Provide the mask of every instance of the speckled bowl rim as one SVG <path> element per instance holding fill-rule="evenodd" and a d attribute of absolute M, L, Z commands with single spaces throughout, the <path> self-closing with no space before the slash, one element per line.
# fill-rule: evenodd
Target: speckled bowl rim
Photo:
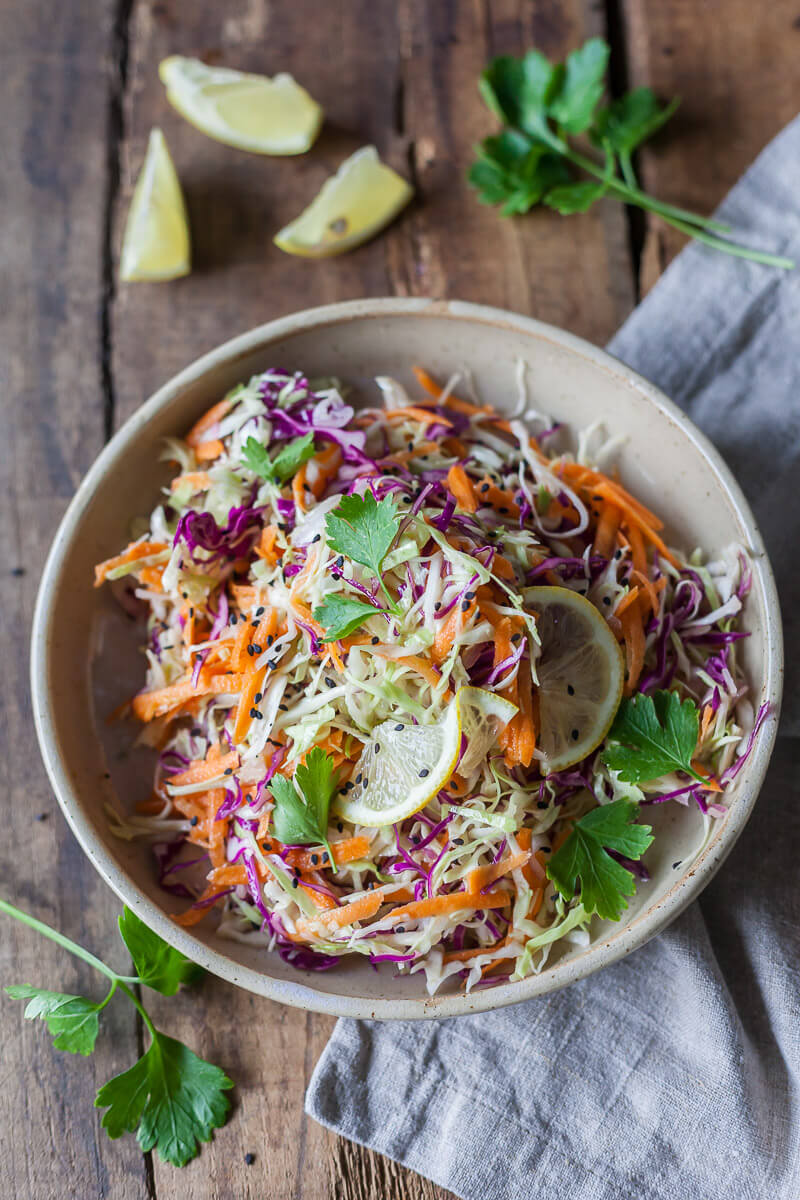
<path fill-rule="evenodd" d="M 759 529 L 737 482 L 713 445 L 655 385 L 601 349 L 572 334 L 529 317 L 467 302 L 401 298 L 355 300 L 313 308 L 268 322 L 210 351 L 172 378 L 131 416 L 100 454 L 81 483 L 58 528 L 41 579 L 32 626 L 31 681 L 35 727 L 48 776 L 69 825 L 91 862 L 114 892 L 165 940 L 220 978 L 273 1000 L 335 1016 L 383 1019 L 443 1018 L 496 1009 L 549 993 L 615 963 L 665 928 L 707 885 L 740 836 L 759 795 L 775 740 L 782 687 L 783 643 L 777 590 Z M 138 888 L 107 850 L 86 813 L 59 754 L 48 685 L 52 602 L 63 566 L 68 559 L 85 510 L 99 482 L 144 430 L 151 418 L 207 372 L 251 352 L 257 345 L 304 330 L 320 329 L 355 320 L 410 316 L 446 318 L 515 330 L 562 346 L 645 397 L 692 441 L 706 459 L 717 486 L 722 488 L 754 551 L 753 586 L 761 590 L 766 618 L 764 695 L 772 707 L 740 778 L 736 806 L 729 812 L 721 838 L 702 852 L 691 868 L 656 904 L 577 958 L 560 962 L 537 976 L 472 993 L 396 999 L 340 995 L 319 991 L 306 982 L 276 979 L 241 964 L 205 944 L 177 924 Z"/>

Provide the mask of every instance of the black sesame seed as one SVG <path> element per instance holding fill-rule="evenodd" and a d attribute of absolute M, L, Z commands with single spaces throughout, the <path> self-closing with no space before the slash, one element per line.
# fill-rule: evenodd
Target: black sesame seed
<path fill-rule="evenodd" d="M 257 720 L 262 720 L 263 716 L 262 712 L 255 708 L 253 712 L 253 717 Z"/>
<path fill-rule="evenodd" d="M 254 1164 L 255 1159 L 255 1155 L 251 1152 L 245 1153 L 244 1160 L 247 1166 Z"/>
<path fill-rule="evenodd" d="M 191 817 L 190 824 L 195 827 L 198 823 L 199 819 L 196 815 Z"/>
<path fill-rule="evenodd" d="M 43 812 L 38 814 L 37 814 L 35 819 L 39 822 L 42 822 L 46 820 L 49 813 Z"/>
<path fill-rule="evenodd" d="M 475 598 L 475 592 L 471 590 L 465 593 L 465 598 L 468 602 Z"/>
<path fill-rule="evenodd" d="M 618 548 L 615 552 L 614 556 L 615 560 L 619 560 L 622 556 L 622 550 Z"/>
<path fill-rule="evenodd" d="M 409 451 L 413 450 L 414 446 L 414 442 L 410 439 L 407 443 L 407 448 Z"/>
<path fill-rule="evenodd" d="M 355 783 L 351 780 L 345 784 L 345 790 L 348 792 L 354 789 Z"/>
<path fill-rule="evenodd" d="M 454 838 L 452 844 L 456 846 L 461 846 L 465 843 L 463 838 L 456 838 L 455 840 Z"/>
<path fill-rule="evenodd" d="M 537 809 L 545 809 L 549 807 L 548 802 L 541 800 L 537 802 Z"/>
<path fill-rule="evenodd" d="M 428 776 L 430 772 L 428 768 L 424 768 L 419 771 L 419 777 L 424 778 Z"/>
<path fill-rule="evenodd" d="M 604 605 L 609 606 L 610 606 L 611 602 L 611 601 L 610 597 L 604 595 L 603 600 Z"/>
<path fill-rule="evenodd" d="M 267 643 L 268 647 L 272 645 L 274 641 L 274 635 L 270 634 L 268 634 L 267 639 Z"/>
<path fill-rule="evenodd" d="M 312 865 L 317 865 L 319 862 L 319 856 L 313 852 L 311 855 L 311 861 Z"/>
<path fill-rule="evenodd" d="M 404 730 L 404 726 L 402 723 L 399 723 L 395 725 L 395 731 L 399 732 Z"/>
<path fill-rule="evenodd" d="M 375 645 L 379 644 L 380 640 L 381 639 L 377 636 L 372 636 L 371 639 L 371 645 Z"/>
<path fill-rule="evenodd" d="M 12 568 L 10 572 L 13 577 L 19 577 L 24 576 L 25 572 L 25 567 L 17 566 Z"/>
<path fill-rule="evenodd" d="M 321 539 L 321 534 L 317 533 L 312 539 L 312 544 L 314 544 L 320 541 Z"/>
<path fill-rule="evenodd" d="M 286 712 L 288 712 L 288 706 L 284 704 L 279 704 L 278 709 L 279 707 L 279 711 Z"/>
<path fill-rule="evenodd" d="M 466 599 L 462 601 L 461 608 L 462 612 L 467 612 L 470 608 L 470 601 Z"/>
<path fill-rule="evenodd" d="M 572 684 L 568 684 L 567 687 L 568 694 L 571 696 L 575 695 L 575 689 Z"/>
<path fill-rule="evenodd" d="M 237 624 L 237 615 L 234 613 L 229 613 L 228 620 L 228 624 Z"/>
<path fill-rule="evenodd" d="M 193 727 L 190 732 L 191 736 L 198 737 L 202 735 L 202 730 L 198 727 Z"/>
<path fill-rule="evenodd" d="M 441 602 L 437 601 L 434 606 L 435 611 L 439 611 L 440 610 L 442 606 Z"/>
<path fill-rule="evenodd" d="M 255 695 L 254 699 L 256 703 L 258 703 L 262 701 L 263 697 L 263 693 L 258 691 Z"/>
<path fill-rule="evenodd" d="M 518 632 L 512 635 L 510 640 L 517 645 L 521 639 L 521 634 Z"/>
<path fill-rule="evenodd" d="M 257 616 L 255 617 L 260 617 L 264 614 L 265 610 L 265 606 L 259 606 L 256 611 L 255 615 Z"/>
<path fill-rule="evenodd" d="M 293 888 L 297 888 L 299 883 L 298 879 L 295 877 L 292 881 L 292 886 Z"/>
<path fill-rule="evenodd" d="M 551 849 L 553 849 L 549 846 L 545 846 L 541 847 L 542 852 L 547 854 L 551 853 Z"/>
<path fill-rule="evenodd" d="M 253 798 L 252 794 L 247 794 L 245 797 L 245 801 L 247 804 L 251 804 L 253 800 Z"/>
<path fill-rule="evenodd" d="M 324 851 L 322 855 L 322 863 L 326 863 L 330 861 L 330 857 L 327 851 Z"/>
<path fill-rule="evenodd" d="M 362 781 L 363 777 L 363 773 L 359 772 L 356 777 L 356 784 L 360 784 Z"/>
<path fill-rule="evenodd" d="M 184 592 L 181 592 L 181 595 L 183 599 L 187 599 L 188 597 L 188 593 Z"/>
<path fill-rule="evenodd" d="M 405 931 L 405 927 L 401 925 L 399 925 L 395 927 L 395 931 L 398 933 L 404 933 Z"/>
<path fill-rule="evenodd" d="M 341 554 L 335 561 L 336 567 L 340 569 L 344 566 L 344 558 Z"/>
<path fill-rule="evenodd" d="M 682 860 L 678 860 L 672 864 L 672 869 L 676 869 L 681 866 L 682 862 Z"/>
<path fill-rule="evenodd" d="M 573 741 L 577 741 L 579 737 L 579 732 L 576 728 L 571 731 L 571 737 Z"/>
<path fill-rule="evenodd" d="M 256 715 L 257 710 L 253 707 L 252 706 L 249 712 L 249 716 L 253 719 L 257 716 Z"/>
<path fill-rule="evenodd" d="M 506 515 L 509 513 L 509 509 L 504 506 L 500 506 L 497 511 L 502 515 Z"/>
<path fill-rule="evenodd" d="M 484 483 L 480 485 L 480 492 L 484 494 L 490 490 L 490 483 Z"/>
<path fill-rule="evenodd" d="M 374 745 L 374 753 L 377 755 L 380 751 L 380 744 L 376 742 Z"/>
<path fill-rule="evenodd" d="M 339 833 L 343 832 L 344 827 L 342 822 L 338 822 L 337 825 L 337 829 Z"/>
<path fill-rule="evenodd" d="M 329 677 L 325 677 L 324 680 L 325 684 L 330 688 L 336 687 L 336 681 Z"/>

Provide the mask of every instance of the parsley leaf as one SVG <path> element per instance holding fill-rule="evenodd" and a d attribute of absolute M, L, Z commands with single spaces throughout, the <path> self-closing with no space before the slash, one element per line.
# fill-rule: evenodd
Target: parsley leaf
<path fill-rule="evenodd" d="M 563 82 L 548 109 L 557 124 L 571 134 L 583 133 L 591 123 L 594 112 L 602 96 L 605 84 L 605 75 L 610 53 L 609 45 L 602 38 L 596 37 L 586 41 L 583 46 L 570 53 L 566 60 Z"/>
<path fill-rule="evenodd" d="M 601 918 L 617 920 L 628 906 L 625 898 L 636 893 L 634 876 L 606 851 L 613 850 L 631 860 L 638 859 L 653 841 L 651 826 L 630 823 L 639 808 L 633 801 L 619 800 L 592 810 L 576 821 L 567 839 L 550 860 L 546 870 L 558 891 L 569 900 L 576 894 L 576 883 L 580 878 L 580 900 L 587 913 L 596 912 Z"/>
<path fill-rule="evenodd" d="M 144 1152 L 156 1148 L 163 1160 L 182 1167 L 199 1152 L 198 1142 L 210 1141 L 213 1129 L 224 1125 L 231 1102 L 223 1093 L 234 1085 L 221 1069 L 201 1059 L 181 1043 L 155 1031 L 149 1048 L 133 1067 L 109 1080 L 97 1093 L 95 1106 L 107 1108 L 101 1123 L 113 1140 L 126 1132 L 135 1132 Z"/>
<path fill-rule="evenodd" d="M 327 597 L 312 613 L 313 619 L 325 629 L 323 641 L 334 641 L 348 636 L 363 624 L 366 619 L 380 611 L 371 604 L 336 594 Z"/>
<path fill-rule="evenodd" d="M 649 88 L 636 89 L 600 109 L 609 57 L 609 45 L 600 38 L 591 38 L 567 57 L 565 64 L 549 62 L 538 50 L 531 50 L 522 57 L 502 56 L 493 60 L 482 73 L 478 85 L 483 101 L 505 127 L 497 137 L 486 139 L 477 150 L 477 160 L 470 168 L 468 178 L 483 203 L 501 205 L 503 215 L 521 214 L 541 202 L 565 215 L 585 211 L 605 192 L 630 205 L 655 213 L 675 228 L 720 251 L 788 270 L 795 266 L 791 259 L 763 253 L 737 244 L 720 235 L 730 233 L 728 227 L 652 197 L 639 188 L 630 158 L 635 148 L 667 122 L 677 108 L 677 100 L 661 108 Z M 605 166 L 572 144 L 569 138 L 583 133 L 607 154 Z"/>
<path fill-rule="evenodd" d="M 243 447 L 243 461 L 253 472 L 268 482 L 283 484 L 306 462 L 312 457 L 315 451 L 313 434 L 309 433 L 284 445 L 274 459 L 270 459 L 267 449 L 253 437 L 249 437 Z"/>
<path fill-rule="evenodd" d="M 120 934 L 133 959 L 137 975 L 141 983 L 168 996 L 174 995 L 182 984 L 194 982 L 202 973 L 202 968 L 188 959 L 178 950 L 170 946 L 144 924 L 132 910 L 125 908 L 119 920 Z"/>
<path fill-rule="evenodd" d="M 602 758 L 612 770 L 617 771 L 622 782 L 636 784 L 654 779 L 675 770 L 686 772 L 701 782 L 702 778 L 691 765 L 698 737 L 699 721 L 698 707 L 690 698 L 681 702 L 676 692 L 658 691 L 652 696 L 640 694 L 623 701 L 608 736 L 608 743 Z"/>
<path fill-rule="evenodd" d="M 373 571 L 394 610 L 396 606 L 390 596 L 381 576 L 381 566 L 395 538 L 399 525 L 399 518 L 394 500 L 389 494 L 379 503 L 370 490 L 362 496 L 355 494 L 343 497 L 335 510 L 326 516 L 326 530 L 328 543 L 331 548 Z"/>
<path fill-rule="evenodd" d="M 181 1167 L 198 1153 L 198 1142 L 210 1140 L 213 1129 L 223 1125 L 231 1104 L 223 1093 L 234 1084 L 220 1069 L 196 1056 L 188 1047 L 158 1031 L 130 984 L 143 983 L 171 996 L 183 982 L 190 982 L 200 970 L 146 927 L 130 910 L 125 909 L 118 925 L 139 973 L 134 979 L 119 974 L 95 956 L 54 929 L 1 899 L 0 911 L 42 934 L 104 975 L 111 984 L 102 1002 L 23 985 L 5 988 L 13 998 L 30 1000 L 24 1014 L 26 1018 L 42 1017 L 54 1037 L 54 1048 L 87 1056 L 94 1049 L 99 1027 L 98 1016 L 118 990 L 125 994 L 143 1018 L 150 1035 L 150 1047 L 132 1068 L 113 1078 L 99 1090 L 94 1104 L 108 1109 L 101 1122 L 113 1139 L 126 1131 L 135 1132 L 144 1151 L 156 1148 L 163 1159 Z"/>
<path fill-rule="evenodd" d="M 13 999 L 26 999 L 30 1001 L 24 1012 L 25 1019 L 41 1018 L 45 1021 L 50 1032 L 54 1037 L 54 1048 L 71 1053 L 88 1055 L 93 1051 L 99 1030 L 98 1011 L 103 1006 L 84 997 L 54 992 L 26 985 L 12 985 L 4 989 Z"/>
<path fill-rule="evenodd" d="M 272 820 L 276 838 L 284 844 L 322 844 L 326 846 L 332 865 L 333 859 L 327 837 L 329 806 L 337 786 L 333 761 L 320 747 L 314 747 L 306 756 L 305 764 L 300 764 L 296 769 L 293 782 L 277 774 L 268 786 L 276 803 Z"/>

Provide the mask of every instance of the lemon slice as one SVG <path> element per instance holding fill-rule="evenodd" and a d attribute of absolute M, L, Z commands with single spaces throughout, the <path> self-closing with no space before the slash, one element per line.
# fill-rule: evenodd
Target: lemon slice
<path fill-rule="evenodd" d="M 413 189 L 404 179 L 381 161 L 374 146 L 367 146 L 356 152 L 341 165 L 336 174 L 328 179 L 308 208 L 274 237 L 275 244 L 287 253 L 307 257 L 326 257 L 346 252 L 371 238 L 391 222 L 413 196 Z"/>
<path fill-rule="evenodd" d="M 605 619 L 593 604 L 580 594 L 567 588 L 545 586 L 525 589 L 525 605 L 537 613 L 537 627 L 541 643 L 541 653 L 536 662 L 539 705 L 539 747 L 543 755 L 542 770 L 546 773 L 563 769 L 581 760 L 602 742 L 612 723 L 621 699 L 624 677 L 624 664 L 621 650 Z"/>
<path fill-rule="evenodd" d="M 459 768 L 463 774 L 466 762 L 470 774 L 483 759 L 496 738 L 498 730 L 518 711 L 513 704 L 484 690 L 472 687 L 462 687 L 450 703 L 441 719 L 430 725 L 408 725 L 398 720 L 389 720 L 376 727 L 363 751 L 356 769 L 354 789 L 336 804 L 336 812 L 351 823 L 372 827 L 394 824 L 419 811 L 449 780 L 458 762 L 462 731 L 468 737 L 468 746 Z"/>
<path fill-rule="evenodd" d="M 150 134 L 145 159 L 135 186 L 127 221 L 121 253 L 120 276 L 123 281 L 156 281 L 174 279 L 190 273 L 190 238 L 185 204 L 177 174 L 161 130 L 155 127 Z"/>
<path fill-rule="evenodd" d="M 281 73 L 272 78 L 219 67 L 210 67 L 196 59 L 172 55 L 159 64 L 159 76 L 166 87 L 168 100 L 185 119 L 211 138 L 244 150 L 267 155 L 294 155 L 306 152 L 316 139 L 324 116 L 322 108 L 289 74 Z"/>

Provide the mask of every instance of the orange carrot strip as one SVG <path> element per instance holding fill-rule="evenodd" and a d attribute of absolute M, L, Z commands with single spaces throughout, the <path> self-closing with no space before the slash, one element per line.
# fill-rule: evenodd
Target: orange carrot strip
<path fill-rule="evenodd" d="M 224 450 L 224 446 L 222 441 L 217 439 L 213 439 L 197 445 L 194 450 L 195 456 L 198 462 L 208 461 L 212 461 L 220 457 Z"/>
<path fill-rule="evenodd" d="M 628 536 L 630 544 L 633 567 L 640 575 L 647 576 L 647 557 L 642 532 L 636 525 L 628 528 Z"/>
<path fill-rule="evenodd" d="M 466 885 L 468 891 L 474 893 L 481 892 L 483 888 L 494 882 L 498 879 L 514 870 L 525 866 L 530 858 L 530 850 L 522 850 L 495 863 L 474 868 L 467 876 Z"/>
<path fill-rule="evenodd" d="M 338 866 L 363 858 L 369 853 L 369 840 L 364 836 L 360 835 L 331 843 L 334 864 Z M 309 871 L 317 869 L 322 863 L 325 848 L 321 848 L 313 850 L 296 850 L 287 852 L 285 860 L 290 866 L 295 867 L 302 871 Z M 316 858 L 317 862 L 312 861 Z"/>
<path fill-rule="evenodd" d="M 276 547 L 278 531 L 275 525 L 264 526 L 259 543 L 255 551 L 259 558 L 263 559 L 271 565 L 275 565 L 281 556 L 281 552 Z"/>
<path fill-rule="evenodd" d="M 638 586 L 633 586 L 627 594 L 623 596 L 614 610 L 614 615 L 619 618 L 626 610 L 630 605 L 636 601 L 640 594 Z"/>
<path fill-rule="evenodd" d="M 207 780 L 223 774 L 228 767 L 234 770 L 238 768 L 240 764 L 239 754 L 234 751 L 224 756 L 194 762 L 185 770 L 170 777 L 168 782 L 177 786 L 182 786 Z"/>
<path fill-rule="evenodd" d="M 430 412 L 424 408 L 413 406 L 403 406 L 405 407 L 394 408 L 386 411 L 386 418 L 391 419 L 397 417 L 407 417 L 428 425 L 435 424 L 441 424 L 452 429 L 452 422 L 441 416 Z"/>
<path fill-rule="evenodd" d="M 493 410 L 487 405 L 478 406 L 460 399 L 452 395 L 448 395 L 443 402 L 444 405 L 460 412 L 470 415 L 481 413 L 492 414 Z M 433 379 L 425 370 L 419 367 L 412 367 L 413 372 L 420 386 L 435 399 L 439 400 L 444 390 Z"/>
<path fill-rule="evenodd" d="M 230 407 L 230 402 L 229 398 L 224 399 L 214 404 L 191 428 L 185 439 L 190 446 L 195 447 L 201 442 L 203 435 L 213 428 L 227 413 Z"/>
<path fill-rule="evenodd" d="M 376 913 L 383 902 L 383 891 L 380 887 L 366 893 L 354 901 L 336 908 L 328 910 L 316 917 L 296 920 L 296 928 L 298 933 L 307 934 L 313 931 L 313 926 L 318 923 L 328 929 L 342 928 L 356 921 L 368 919 Z"/>
<path fill-rule="evenodd" d="M 190 486 L 194 492 L 207 490 L 211 485 L 211 480 L 208 472 L 202 471 L 190 472 L 177 476 L 171 481 L 170 487 L 173 492 L 184 485 Z"/>
<path fill-rule="evenodd" d="M 404 464 L 409 462 L 415 458 L 432 452 L 439 449 L 438 443 L 431 441 L 423 441 L 410 450 L 396 452 L 379 460 L 382 465 L 400 464 Z"/>
<path fill-rule="evenodd" d="M 691 762 L 692 769 L 704 778 L 703 789 L 721 793 L 723 789 L 714 776 L 710 773 L 706 767 L 694 758 Z"/>
<path fill-rule="evenodd" d="M 472 484 L 462 466 L 455 464 L 448 470 L 447 481 L 447 486 L 461 508 L 470 513 L 477 512 L 478 505 Z"/>
<path fill-rule="evenodd" d="M 494 952 L 508 943 L 508 937 L 506 936 L 493 944 L 488 946 L 478 947 L 472 949 L 445 953 L 443 957 L 443 963 L 447 964 L 455 961 L 464 962 L 485 954 Z"/>
<path fill-rule="evenodd" d="M 209 676 L 202 672 L 197 687 L 193 686 L 190 679 L 185 679 L 169 686 L 149 692 L 141 693 L 133 698 L 131 705 L 133 712 L 140 720 L 149 721 L 168 712 L 188 700 L 209 694 L 218 694 L 228 692 L 239 693 L 246 677 L 239 674 L 230 674 Z"/>
<path fill-rule="evenodd" d="M 519 516 L 520 510 L 513 498 L 513 494 L 508 490 L 499 487 L 485 474 L 481 482 L 476 486 L 475 490 L 479 503 L 493 506 L 504 515 L 509 515 L 515 518 Z"/>
<path fill-rule="evenodd" d="M 430 651 L 432 659 L 437 665 L 444 661 L 453 645 L 455 639 L 472 617 L 478 606 L 474 598 L 470 601 L 465 601 L 469 606 L 465 612 L 459 603 L 450 614 L 441 621 L 437 622 L 437 628 Z"/>
<path fill-rule="evenodd" d="M 457 911 L 491 909 L 506 907 L 511 901 L 511 893 L 504 891 L 498 891 L 481 894 L 464 891 L 417 901 L 393 908 L 386 917 L 414 920 L 451 913 Z"/>
<path fill-rule="evenodd" d="M 573 825 L 572 821 L 569 821 L 565 826 L 554 838 L 552 842 L 552 853 L 556 853 L 571 834 Z"/>
<path fill-rule="evenodd" d="M 253 721 L 252 712 L 256 705 L 256 695 L 262 692 L 266 671 L 266 666 L 258 670 L 254 670 L 248 673 L 246 682 L 242 690 L 234 721 L 233 740 L 235 744 L 241 743 L 247 734 Z"/>
<path fill-rule="evenodd" d="M 337 444 L 333 444 L 314 456 L 310 461 L 314 463 L 317 469 L 316 476 L 313 483 L 307 485 L 318 500 L 330 481 L 337 473 L 342 460 L 341 450 Z"/>
<path fill-rule="evenodd" d="M 625 611 L 620 619 L 622 627 L 626 650 L 627 677 L 624 690 L 626 695 L 631 695 L 635 690 L 639 680 L 644 662 L 645 644 L 645 638 L 640 609 L 640 603 L 638 597 Z"/>
<path fill-rule="evenodd" d="M 707 704 L 703 710 L 701 722 L 699 731 L 698 744 L 701 744 L 704 740 L 714 715 L 711 705 Z"/>
<path fill-rule="evenodd" d="M 141 584 L 153 591 L 159 592 L 163 591 L 162 581 L 164 570 L 164 566 L 150 566 L 139 569 L 139 579 Z"/>
<path fill-rule="evenodd" d="M 304 495 L 306 474 L 306 464 L 303 464 L 295 474 L 292 480 L 292 492 L 294 501 L 297 508 L 301 513 L 306 512 L 307 508 Z"/>
<path fill-rule="evenodd" d="M 621 510 L 616 504 L 608 503 L 603 506 L 595 533 L 593 549 L 594 554 L 606 558 L 610 558 L 614 550 L 615 540 L 621 517 Z"/>
<path fill-rule="evenodd" d="M 240 670 L 247 662 L 246 650 L 252 639 L 253 627 L 249 620 L 240 618 L 236 633 L 232 643 L 229 662 L 231 667 L 235 670 Z"/>
<path fill-rule="evenodd" d="M 99 587 L 104 581 L 109 571 L 151 555 L 161 553 L 169 548 L 166 544 L 158 542 L 141 542 L 135 544 L 131 544 L 120 554 L 100 563 L 95 566 L 95 575 L 94 586 Z"/>

